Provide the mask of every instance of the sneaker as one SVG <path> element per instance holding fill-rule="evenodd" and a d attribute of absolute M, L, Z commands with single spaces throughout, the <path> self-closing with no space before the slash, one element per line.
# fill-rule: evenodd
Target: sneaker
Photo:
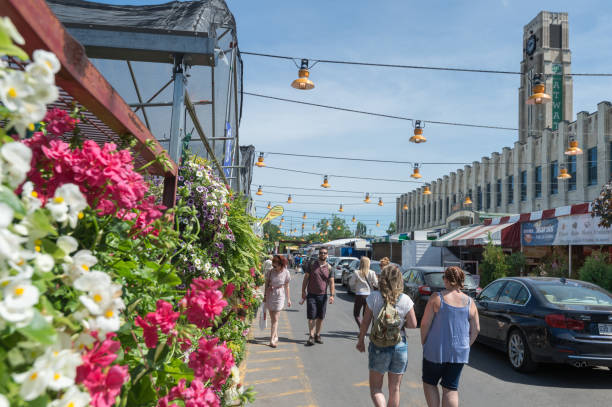
<path fill-rule="evenodd" d="M 311 336 L 309 336 L 309 338 L 305 345 L 306 346 L 313 346 L 314 344 L 314 338 Z"/>
<path fill-rule="evenodd" d="M 323 344 L 323 342 L 320 335 L 315 335 L 315 338 L 314 339 L 316 343 Z"/>

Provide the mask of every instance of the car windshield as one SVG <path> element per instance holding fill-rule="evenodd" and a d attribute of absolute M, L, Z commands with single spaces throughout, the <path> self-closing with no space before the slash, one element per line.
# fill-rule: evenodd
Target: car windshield
<path fill-rule="evenodd" d="M 333 258 L 328 258 L 328 263 L 332 265 L 333 266 L 338 262 L 338 258 L 336 257 L 331 257 Z"/>
<path fill-rule="evenodd" d="M 612 306 L 612 296 L 604 291 L 575 283 L 569 283 L 563 284 L 536 284 L 537 289 L 549 303 L 561 305 L 595 305 Z"/>
<path fill-rule="evenodd" d="M 340 261 L 338 265 L 345 265 L 349 264 L 352 260 L 353 259 L 344 259 L 340 260 Z"/>
<path fill-rule="evenodd" d="M 438 273 L 431 273 L 425 274 L 425 281 L 428 286 L 437 287 L 444 287 L 443 277 L 445 273 L 440 272 Z M 477 284 L 470 274 L 465 274 L 464 287 L 466 289 L 473 289 L 477 288 Z"/>
<path fill-rule="evenodd" d="M 379 274 L 381 272 L 380 263 L 371 263 L 370 265 L 370 269 L 374 271 L 375 271 L 376 274 Z"/>

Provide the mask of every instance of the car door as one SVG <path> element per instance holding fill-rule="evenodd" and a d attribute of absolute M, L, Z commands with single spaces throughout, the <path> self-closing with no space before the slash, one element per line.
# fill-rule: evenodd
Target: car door
<path fill-rule="evenodd" d="M 476 299 L 476 304 L 479 315 L 480 327 L 479 339 L 489 342 L 494 341 L 494 326 L 496 326 L 495 318 L 493 314 L 490 310 L 491 306 L 497 302 L 498 295 L 502 288 L 506 284 L 506 280 L 497 280 L 487 286 Z"/>
<path fill-rule="evenodd" d="M 492 334 L 493 339 L 500 344 L 504 344 L 507 336 L 508 330 L 517 311 L 517 307 L 514 302 L 518 294 L 523 287 L 521 283 L 514 281 L 508 281 L 499 293 L 498 300 L 490 304 L 488 310 L 489 314 L 494 320 L 494 328 Z"/>

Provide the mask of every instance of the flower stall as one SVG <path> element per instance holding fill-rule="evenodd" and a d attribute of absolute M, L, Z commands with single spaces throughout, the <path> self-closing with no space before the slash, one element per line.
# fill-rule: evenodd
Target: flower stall
<path fill-rule="evenodd" d="M 9 17 L 0 17 L 0 407 L 11 406 L 210 406 L 241 405 L 253 395 L 242 387 L 237 366 L 244 356 L 246 337 L 258 300 L 254 289 L 264 281 L 256 270 L 261 254 L 261 241 L 253 234 L 244 199 L 233 195 L 206 163 L 191 155 L 177 168 L 151 139 L 136 137 L 142 125 L 119 116 L 92 115 L 92 111 L 73 104 L 71 109 L 54 107 L 62 97 L 79 97 L 88 86 L 68 86 L 70 73 L 74 68 L 51 52 L 31 49 Z M 133 135 L 104 142 L 92 136 L 124 125 Z M 97 99 L 99 110 L 111 114 L 120 110 Z M 167 175 L 164 183 L 152 175 Z M 61 77 L 63 90 L 54 82 Z"/>

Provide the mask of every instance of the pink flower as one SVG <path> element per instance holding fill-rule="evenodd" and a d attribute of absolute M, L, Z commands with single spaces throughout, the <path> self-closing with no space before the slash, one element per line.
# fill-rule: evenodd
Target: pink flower
<path fill-rule="evenodd" d="M 146 346 L 151 349 L 156 347 L 158 343 L 158 338 L 157 327 L 153 324 L 149 324 L 146 320 L 139 316 L 135 317 L 135 325 L 141 327 L 143 330 L 143 334 L 145 341 Z"/>
<path fill-rule="evenodd" d="M 218 407 L 220 404 L 219 398 L 213 389 L 204 386 L 201 380 L 195 379 L 192 381 L 189 388 L 186 387 L 186 379 L 181 379 L 178 384 L 178 385 L 173 388 L 168 395 L 159 400 L 158 407 L 167 407 L 169 401 L 178 399 L 183 400 L 186 407 Z"/>
<path fill-rule="evenodd" d="M 199 345 L 198 349 L 190 354 L 188 366 L 193 369 L 195 377 L 205 382 L 210 379 L 212 385 L 215 389 L 219 389 L 225 382 L 229 376 L 231 371 L 231 367 L 235 364 L 231 350 L 227 348 L 225 342 L 217 346 L 219 339 L 215 337 L 209 340 L 205 338 L 201 338 L 198 343 Z"/>
<path fill-rule="evenodd" d="M 159 327 L 164 334 L 168 334 L 174 327 L 179 316 L 179 312 L 173 312 L 173 306 L 169 303 L 163 300 L 158 300 L 156 304 L 157 309 L 155 313 L 149 313 L 147 316 L 147 320 L 154 323 L 159 326 Z"/>
<path fill-rule="evenodd" d="M 58 137 L 62 135 L 67 132 L 72 132 L 79 121 L 78 119 L 75 119 L 69 116 L 67 112 L 57 108 L 52 108 L 54 109 L 49 110 L 43 120 L 46 124 L 46 128 L 48 132 Z"/>
<path fill-rule="evenodd" d="M 227 298 L 231 297 L 231 296 L 235 289 L 235 285 L 232 283 L 228 283 L 224 291 L 224 297 Z"/>
<path fill-rule="evenodd" d="M 221 287 L 223 283 L 217 280 L 197 278 L 193 280 L 185 298 L 187 303 L 186 306 L 187 308 L 186 313 L 188 321 L 196 325 L 200 328 L 205 328 L 211 326 L 214 318 L 222 313 L 223 309 L 227 306 L 227 302 L 223 298 L 223 294 L 216 289 Z"/>

